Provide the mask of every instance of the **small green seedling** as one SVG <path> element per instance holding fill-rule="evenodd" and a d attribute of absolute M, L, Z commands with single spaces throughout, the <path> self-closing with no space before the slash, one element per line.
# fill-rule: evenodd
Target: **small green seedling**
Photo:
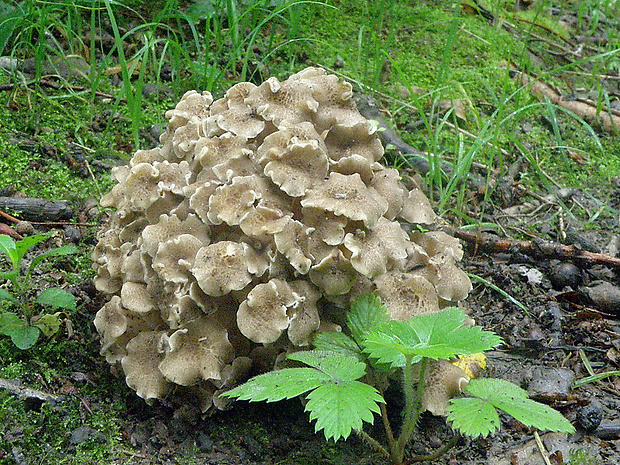
<path fill-rule="evenodd" d="M 22 274 L 22 261 L 29 248 L 48 238 L 49 234 L 26 237 L 16 242 L 7 235 L 0 235 L 0 251 L 5 253 L 11 261 L 11 270 L 7 272 L 0 272 L 0 277 L 5 278 L 11 285 L 11 292 L 0 287 L 0 301 L 5 301 L 9 303 L 9 309 L 16 309 L 18 312 L 8 311 L 0 311 L 0 334 L 10 337 L 15 346 L 23 350 L 30 348 L 37 342 L 41 333 L 47 337 L 51 336 L 59 330 L 61 312 L 54 314 L 37 312 L 39 307 L 58 308 L 72 311 L 76 307 L 75 296 L 59 288 L 50 288 L 43 291 L 33 300 L 31 296 L 32 287 L 31 278 L 33 269 L 43 260 L 49 257 L 73 254 L 78 250 L 75 246 L 64 246 L 50 250 L 33 258 L 25 274 Z"/>
<path fill-rule="evenodd" d="M 413 435 L 422 410 L 421 401 L 424 393 L 426 368 L 434 360 L 450 360 L 457 356 L 464 356 L 487 351 L 501 344 L 501 337 L 479 327 L 463 326 L 466 316 L 459 308 L 448 308 L 438 313 L 416 316 L 407 321 L 391 321 L 386 309 L 378 297 L 370 294 L 361 297 L 352 306 L 347 316 L 347 325 L 350 335 L 334 332 L 318 334 L 313 342 L 316 349 L 289 354 L 288 359 L 303 363 L 307 367 L 287 368 L 257 376 L 222 395 L 243 400 L 272 402 L 304 395 L 307 401 L 305 409 L 310 412 L 310 420 L 316 420 L 316 431 L 322 430 L 327 440 L 346 439 L 354 430 L 394 464 L 403 465 L 405 458 L 405 447 Z M 472 437 L 486 437 L 500 428 L 499 408 L 525 425 L 539 429 L 569 433 L 575 432 L 573 426 L 558 412 L 545 405 L 529 399 L 525 391 L 511 383 L 498 379 L 473 379 L 465 389 L 466 396 L 450 400 L 447 419 L 456 433 L 454 439 L 433 455 L 409 457 L 414 462 L 434 459 L 446 452 L 461 434 Z M 403 383 L 405 403 L 400 432 L 397 437 L 391 428 L 383 394 L 386 378 L 400 372 Z M 380 415 L 386 430 L 387 448 L 363 431 L 363 422 L 373 423 L 375 413 Z"/>

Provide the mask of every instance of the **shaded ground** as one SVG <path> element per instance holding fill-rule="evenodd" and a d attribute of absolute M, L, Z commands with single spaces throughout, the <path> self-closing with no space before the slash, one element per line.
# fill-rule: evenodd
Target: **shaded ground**
<path fill-rule="evenodd" d="M 107 362 L 97 355 L 100 342 L 90 323 L 103 302 L 90 283 L 88 253 L 94 242 L 94 227 L 56 225 L 68 241 L 79 243 L 84 252 L 74 260 L 61 263 L 59 271 L 50 266 L 35 277 L 35 288 L 51 281 L 72 291 L 82 305 L 70 319 L 76 330 L 20 354 L 3 338 L 0 342 L 0 367 L 2 380 L 19 380 L 0 390 L 0 464 L 75 463 L 124 464 L 384 464 L 356 437 L 333 445 L 315 434 L 299 401 L 270 404 L 239 404 L 235 409 L 203 419 L 191 410 L 159 404 L 149 407 L 128 388 L 121 377 L 111 376 Z M 542 258 L 509 246 L 503 253 L 480 254 L 475 244 L 468 244 L 463 268 L 504 290 L 527 308 L 527 313 L 488 286 L 478 281 L 465 305 L 478 324 L 501 335 L 507 344 L 489 356 L 488 374 L 513 381 L 527 389 L 533 397 L 560 410 L 579 430 L 572 436 L 541 435 L 550 464 L 620 464 L 620 377 L 616 376 L 574 387 L 573 382 L 591 375 L 620 369 L 620 267 L 572 261 L 569 257 Z M 454 226 L 466 215 L 497 226 L 484 231 L 531 241 L 538 237 L 618 258 L 619 248 L 620 173 L 604 171 L 620 165 L 617 136 L 592 122 L 606 151 L 587 152 L 595 138 L 573 119 L 534 113 L 514 124 L 522 142 L 516 149 L 500 137 L 493 141 L 510 149 L 510 155 L 498 167 L 474 166 L 473 180 L 463 191 L 459 203 L 448 204 L 444 217 Z M 77 206 L 74 218 L 81 223 L 102 221 L 102 215 L 86 198 L 99 196 L 110 188 L 109 169 L 134 151 L 128 116 L 100 99 L 81 115 L 67 114 L 51 103 L 65 91 L 43 86 L 35 94 L 47 111 L 33 119 L 30 92 L 23 88 L 8 97 L 2 111 L 2 196 L 21 194 L 60 199 L 70 191 Z M 532 432 L 504 416 L 502 431 L 488 439 L 462 440 L 437 463 L 454 464 L 536 465 L 545 463 Z M 389 62 L 381 78 L 395 97 L 378 96 L 381 111 L 400 130 L 398 135 L 419 150 L 437 150 L 422 118 L 413 108 L 395 110 L 405 93 Z M 409 445 L 416 454 L 429 453 L 452 437 L 443 419 L 425 416 L 420 423 L 421 434 Z M 534 42 L 527 52 L 534 66 L 554 68 L 576 57 L 558 53 L 557 41 L 574 50 L 553 34 Z M 153 84 L 152 92 L 163 92 L 161 100 L 151 99 L 148 110 L 159 115 L 142 128 L 141 139 L 145 146 L 156 143 L 159 116 L 173 104 L 170 87 Z M 603 97 L 618 103 L 618 79 L 600 80 L 599 94 L 587 93 L 596 85 L 562 87 L 566 100 Z M 446 106 L 457 114 L 451 121 L 475 132 L 475 119 L 454 101 Z M 475 94 L 479 117 L 488 117 L 498 103 Z M 547 23 L 576 20 L 569 8 L 552 10 Z M 503 30 L 489 10 L 476 13 L 480 25 Z M 550 140 L 578 146 L 579 150 L 541 149 Z M 578 72 L 614 74 L 614 67 L 597 69 L 585 62 Z M 399 394 L 396 388 L 389 396 L 395 422 L 398 418 Z M 569 38 L 574 46 L 593 47 L 592 41 L 579 40 L 577 28 Z M 319 58 L 297 53 L 299 67 Z M 55 132 L 68 118 L 79 123 Z M 447 143 L 458 139 L 445 133 L 436 137 Z M 17 394 L 17 384 L 37 391 Z M 602 22 L 590 37 L 602 38 Z M 452 146 L 445 145 L 445 159 L 452 159 Z M 51 401 L 38 399 L 41 392 L 55 396 Z M 550 169 L 549 181 L 537 169 Z M 471 54 L 458 60 L 485 59 Z M 110 93 L 118 88 L 111 77 Z M 429 115 L 436 110 L 420 105 Z M 535 157 L 522 156 L 530 148 Z M 429 85 L 423 75 L 418 85 Z"/>

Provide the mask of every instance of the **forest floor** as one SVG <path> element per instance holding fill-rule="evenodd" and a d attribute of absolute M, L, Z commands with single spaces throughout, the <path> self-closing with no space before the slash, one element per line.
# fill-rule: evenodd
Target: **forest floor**
<path fill-rule="evenodd" d="M 458 8 L 427 0 L 396 9 L 393 2 L 333 1 L 330 6 L 302 5 L 295 17 L 284 12 L 258 34 L 243 62 L 226 63 L 217 79 L 198 78 L 194 63 L 151 63 L 158 72 L 135 69 L 133 99 L 121 100 L 121 58 L 104 43 L 116 33 L 111 22 L 102 20 L 97 41 L 109 63 L 99 75 L 94 95 L 91 55 L 69 47 L 69 35 L 56 28 L 48 46 L 63 49 L 63 60 L 43 60 L 13 36 L 13 56 L 5 47 L 0 76 L 0 197 L 26 197 L 72 201 L 74 214 L 67 220 L 56 218 L 30 220 L 37 232 L 53 231 L 54 239 L 33 250 L 33 256 L 61 243 L 76 243 L 80 253 L 43 266 L 31 279 L 32 295 L 53 284 L 70 291 L 79 302 L 76 311 L 65 314 L 61 332 L 26 351 L 17 350 L 6 336 L 0 339 L 0 465 L 75 464 L 285 464 L 289 465 L 386 464 L 356 436 L 334 444 L 317 434 L 298 400 L 269 404 L 238 403 L 233 409 L 204 418 L 194 411 L 158 403 L 150 407 L 126 386 L 121 372 L 99 355 L 100 340 L 91 322 L 105 299 L 93 288 L 90 255 L 105 216 L 96 203 L 112 186 L 109 169 L 125 163 L 137 148 L 154 147 L 165 123 L 163 115 L 188 88 L 207 88 L 217 96 L 238 79 L 260 82 L 271 74 L 283 77 L 306 66 L 322 66 L 350 80 L 359 95 L 373 96 L 380 114 L 396 132 L 387 143 L 386 163 L 400 167 L 404 176 L 414 175 L 415 157 L 421 154 L 431 162 L 431 171 L 425 178 L 429 193 L 445 223 L 463 231 L 465 255 L 461 265 L 472 277 L 474 288 L 463 306 L 481 327 L 497 332 L 506 343 L 489 354 L 487 373 L 525 387 L 530 396 L 561 411 L 578 429 L 572 436 L 540 432 L 541 445 L 533 431 L 504 416 L 501 431 L 486 439 L 462 439 L 435 463 L 473 465 L 620 464 L 620 87 L 620 10 L 616 2 L 525 2 L 485 7 L 486 3 L 465 2 Z M 453 437 L 443 417 L 424 415 L 410 447 L 411 453 L 428 454 Z M 135 9 L 118 12 L 121 32 L 135 29 L 152 18 L 134 2 Z M 179 11 L 191 13 L 205 31 L 204 9 L 215 2 L 184 2 Z M 145 37 L 129 33 L 122 39 L 128 55 L 137 51 Z M 432 166 L 438 158 L 453 165 L 448 181 Z M 399 390 L 394 386 L 390 402 L 399 406 Z M 178 32 L 192 38 L 192 28 L 180 27 Z M 493 247 L 483 241 L 481 233 L 495 239 Z M 211 44 L 227 51 L 233 43 Z M 537 86 L 522 85 L 537 75 Z M 265 9 L 284 2 L 261 2 Z M 381 438 L 378 420 L 371 429 Z M 286 36 L 293 23 L 296 37 Z M 9 211 L 22 220 L 23 212 Z"/>

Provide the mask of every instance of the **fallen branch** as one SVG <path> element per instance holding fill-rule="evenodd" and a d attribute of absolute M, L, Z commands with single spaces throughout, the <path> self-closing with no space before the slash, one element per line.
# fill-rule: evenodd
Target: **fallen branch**
<path fill-rule="evenodd" d="M 17 379 L 13 380 L 2 378 L 0 378 L 0 389 L 4 389 L 22 399 L 36 399 L 42 402 L 59 402 L 63 400 L 63 397 L 46 393 L 42 391 L 30 388 L 22 385 L 21 381 Z"/>
<path fill-rule="evenodd" d="M 508 253 L 519 252 L 536 258 L 540 258 L 564 260 L 569 260 L 589 265 L 598 264 L 620 268 L 620 258 L 614 257 L 607 254 L 590 252 L 582 249 L 576 245 L 564 245 L 537 239 L 527 241 L 504 238 L 500 238 L 484 233 L 474 233 L 455 228 L 450 227 L 448 232 L 452 235 L 474 245 L 475 252 L 498 253 Z"/>
<path fill-rule="evenodd" d="M 0 209 L 20 212 L 21 220 L 32 221 L 61 221 L 71 219 L 74 213 L 70 201 L 56 201 L 34 198 L 0 197 Z"/>

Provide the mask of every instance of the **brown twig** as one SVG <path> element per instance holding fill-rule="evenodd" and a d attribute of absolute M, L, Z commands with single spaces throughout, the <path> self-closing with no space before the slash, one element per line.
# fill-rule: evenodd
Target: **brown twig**
<path fill-rule="evenodd" d="M 565 260 L 569 260 L 590 265 L 595 264 L 602 264 L 608 266 L 620 268 L 620 258 L 614 257 L 607 254 L 597 253 L 587 251 L 574 244 L 566 245 L 545 241 L 538 238 L 528 241 L 505 238 L 499 238 L 485 233 L 464 231 L 460 229 L 448 227 L 450 234 L 474 245 L 476 251 L 491 253 L 509 253 L 516 251 L 537 258 L 541 258 Z"/>
<path fill-rule="evenodd" d="M 18 219 L 1 210 L 0 211 L 0 216 L 11 222 L 16 223 L 20 222 L 21 220 Z"/>

